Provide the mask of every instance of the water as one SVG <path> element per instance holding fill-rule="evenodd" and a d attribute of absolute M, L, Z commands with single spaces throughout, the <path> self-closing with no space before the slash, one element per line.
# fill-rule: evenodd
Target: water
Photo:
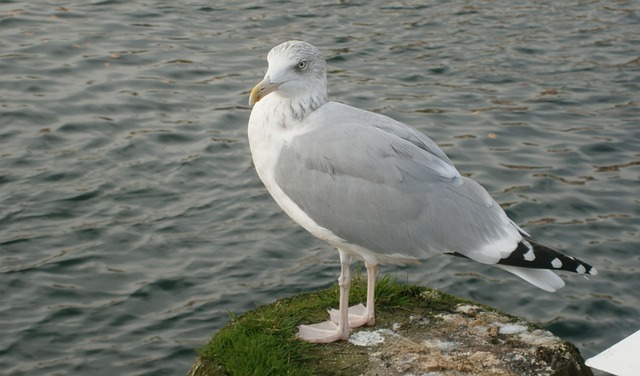
<path fill-rule="evenodd" d="M 516 221 L 541 240 L 595 264 L 601 274 L 588 280 L 566 273 L 567 287 L 555 294 L 545 293 L 502 271 L 445 256 L 432 259 L 418 267 L 382 269 L 402 279 L 487 303 L 540 324 L 576 344 L 587 358 L 638 329 L 640 313 L 638 268 L 640 147 L 640 7 L 635 1 L 445 2 L 259 2 L 250 5 L 229 1 L 67 1 L 3 1 L 0 9 L 0 373 L 15 375 L 177 375 L 186 373 L 202 345 L 235 314 L 292 294 L 333 286 L 338 274 L 337 253 L 293 224 L 271 200 L 252 168 L 246 137 L 248 91 L 265 74 L 267 50 L 286 39 L 304 39 L 319 46 L 328 58 L 331 96 L 336 100 L 385 114 L 415 126 L 437 140 L 462 172 L 480 181 Z"/>

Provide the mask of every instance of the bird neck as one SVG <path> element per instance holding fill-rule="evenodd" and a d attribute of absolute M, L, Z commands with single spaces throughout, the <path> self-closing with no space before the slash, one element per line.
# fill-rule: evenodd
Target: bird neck
<path fill-rule="evenodd" d="M 286 98 L 280 97 L 280 107 L 285 114 L 285 117 L 290 117 L 297 120 L 301 120 L 328 102 L 328 98 L 326 92 L 317 92 L 312 95 L 292 98 Z"/>

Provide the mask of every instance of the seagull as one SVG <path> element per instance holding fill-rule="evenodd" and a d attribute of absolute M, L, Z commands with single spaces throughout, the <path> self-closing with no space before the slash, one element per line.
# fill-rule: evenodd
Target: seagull
<path fill-rule="evenodd" d="M 552 270 L 594 275 L 598 272 L 591 265 L 539 243 L 512 221 L 483 187 L 473 180 L 462 176 L 451 161 L 435 142 L 414 128 L 385 116 L 328 100 L 326 62 L 317 47 L 302 41 L 287 41 L 271 49 L 267 56 L 268 68 L 265 77 L 251 91 L 248 104 L 253 106 L 248 124 L 248 138 L 256 172 L 275 201 L 287 215 L 313 235 L 335 247 L 339 252 L 341 271 L 338 280 L 340 289 L 339 308 L 329 311 L 329 320 L 318 324 L 299 326 L 298 338 L 309 342 L 326 343 L 348 339 L 352 328 L 375 325 L 374 303 L 378 265 L 389 263 L 403 265 L 417 262 L 438 254 L 448 254 L 499 267 L 544 290 L 554 292 L 565 284 Z M 349 307 L 350 265 L 353 258 L 364 260 L 367 273 L 367 303 Z"/>

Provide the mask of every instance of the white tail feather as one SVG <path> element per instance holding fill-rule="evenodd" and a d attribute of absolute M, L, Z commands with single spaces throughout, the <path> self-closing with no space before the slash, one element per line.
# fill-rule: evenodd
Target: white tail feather
<path fill-rule="evenodd" d="M 553 292 L 565 286 L 564 281 L 551 270 L 543 269 L 524 268 L 506 265 L 497 265 L 496 266 L 516 275 L 530 283 L 546 291 Z"/>

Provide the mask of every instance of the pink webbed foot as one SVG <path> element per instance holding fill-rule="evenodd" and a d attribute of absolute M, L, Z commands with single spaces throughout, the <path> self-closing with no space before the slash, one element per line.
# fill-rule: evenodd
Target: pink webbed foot
<path fill-rule="evenodd" d="M 373 310 L 369 310 L 362 304 L 357 304 L 359 305 L 352 306 L 348 308 L 348 320 L 350 328 L 356 328 L 367 325 L 367 326 L 371 326 L 375 325 L 375 319 L 374 315 Z M 329 311 L 331 321 L 337 324 L 339 321 L 339 310 L 333 309 Z"/>
<path fill-rule="evenodd" d="M 340 330 L 339 326 L 335 323 L 331 321 L 327 321 L 316 324 L 308 325 L 299 325 L 299 330 L 298 337 L 305 341 L 315 343 L 328 343 L 340 340 L 347 340 L 349 337 L 349 328 L 345 326 L 344 330 Z"/>

